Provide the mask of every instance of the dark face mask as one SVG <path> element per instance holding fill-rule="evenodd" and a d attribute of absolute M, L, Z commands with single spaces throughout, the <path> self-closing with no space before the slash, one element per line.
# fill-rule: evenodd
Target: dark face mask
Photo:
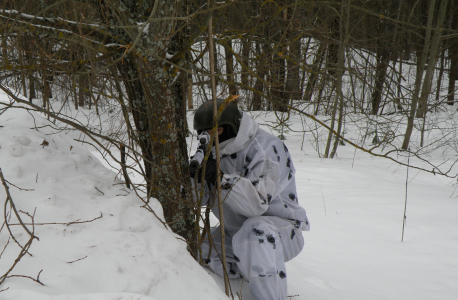
<path fill-rule="evenodd" d="M 232 127 L 226 124 L 221 126 L 223 127 L 223 133 L 219 135 L 219 141 L 220 143 L 237 136 L 235 135 L 237 135 L 232 128 Z M 198 130 L 197 133 L 199 134 L 204 130 Z"/>
<path fill-rule="evenodd" d="M 225 141 L 234 137 L 236 137 L 236 133 L 233 130 L 231 126 L 227 125 L 223 125 L 223 132 L 220 136 L 219 134 L 219 141 L 220 143 Z"/>

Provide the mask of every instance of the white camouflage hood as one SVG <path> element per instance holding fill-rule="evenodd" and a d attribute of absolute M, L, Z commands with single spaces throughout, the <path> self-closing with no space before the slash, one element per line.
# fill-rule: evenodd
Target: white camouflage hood
<path fill-rule="evenodd" d="M 248 145 L 255 135 L 259 128 L 259 124 L 252 119 L 247 113 L 241 112 L 243 113 L 240 126 L 239 131 L 236 137 L 227 141 L 228 143 L 224 145 L 221 151 L 221 155 L 229 155 L 237 152 L 242 150 Z"/>

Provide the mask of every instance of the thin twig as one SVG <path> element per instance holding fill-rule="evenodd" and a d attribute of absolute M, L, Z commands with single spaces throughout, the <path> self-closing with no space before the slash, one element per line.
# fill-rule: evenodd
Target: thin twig
<path fill-rule="evenodd" d="M 225 292 L 228 297 L 232 294 L 232 299 L 234 299 L 231 289 L 228 275 L 227 270 L 226 258 L 225 243 L 225 233 L 223 209 L 222 204 L 221 195 L 221 191 L 220 162 L 219 143 L 218 134 L 217 117 L 218 111 L 216 95 L 216 81 L 214 67 L 215 63 L 214 59 L 213 46 L 213 30 L 212 25 L 213 19 L 211 15 L 208 24 L 208 36 L 209 48 L 211 81 L 211 85 L 213 108 L 213 115 L 214 119 L 213 130 L 212 132 L 214 136 L 215 141 L 216 161 L 217 172 L 216 181 L 216 190 L 218 198 L 218 205 L 220 225 L 221 245 L 221 252 L 224 282 L 225 288 Z M 211 8 L 214 6 L 214 0 L 208 0 L 208 7 Z M 204 174 L 202 170 L 202 175 Z M 213 143 L 208 144 L 212 145 Z"/>
<path fill-rule="evenodd" d="M 352 163 L 352 167 L 353 169 L 355 158 L 357 148 L 354 149 L 354 154 Z"/>
<path fill-rule="evenodd" d="M 325 201 L 324 196 L 321 185 L 320 186 L 320 191 L 321 189 L 322 196 L 324 207 L 325 214 L 326 216 L 326 212 Z"/>
<path fill-rule="evenodd" d="M 95 188 L 95 189 L 104 195 L 106 195 L 96 187 Z"/>
<path fill-rule="evenodd" d="M 0 178 L 2 182 L 3 186 L 4 185 L 7 196 L 6 204 L 7 203 L 9 202 L 14 211 L 16 216 L 20 222 L 22 226 L 27 233 L 34 238 L 35 238 L 39 239 L 33 235 L 20 219 L 19 214 L 15 206 L 11 196 L 9 192 L 9 188 L 3 175 L 1 168 L 0 169 Z"/>
<path fill-rule="evenodd" d="M 410 155 L 409 155 L 408 160 L 407 167 L 406 184 L 405 202 L 405 205 L 403 219 L 402 236 L 401 242 L 403 242 L 404 234 L 404 230 L 406 222 L 406 212 L 407 200 L 408 182 L 409 167 L 410 161 Z M 409 154 L 410 154 L 410 147 L 409 149 Z"/>
<path fill-rule="evenodd" d="M 66 262 L 70 264 L 84 259 L 87 258 L 87 255 L 84 257 L 70 262 Z"/>
<path fill-rule="evenodd" d="M 24 189 L 17 186 L 13 184 L 7 180 L 5 178 L 5 182 L 9 183 L 8 184 L 13 186 L 20 190 L 27 191 L 33 191 L 36 189 Z"/>
<path fill-rule="evenodd" d="M 103 215 L 101 211 L 99 216 L 93 219 L 84 221 L 80 221 L 80 219 L 78 219 L 74 221 L 65 223 L 61 222 L 43 223 L 22 223 L 25 225 L 32 225 L 36 226 L 43 225 L 64 225 L 68 226 L 74 224 L 79 224 L 92 222 L 103 217 Z M 22 225 L 20 224 L 15 223 L 11 224 L 8 225 L 12 226 L 17 225 Z"/>
<path fill-rule="evenodd" d="M 2 256 L 8 245 L 10 241 L 11 235 L 10 237 L 9 235 L 8 240 L 3 249 L 1 253 L 0 254 L 0 260 Z"/>
<path fill-rule="evenodd" d="M 17 277 L 21 277 L 30 279 L 42 285 L 42 286 L 46 286 L 39 280 L 40 273 L 41 274 L 43 270 L 43 268 L 38 274 L 36 279 L 31 277 L 32 276 L 18 275 L 10 275 L 5 278 Z"/>
<path fill-rule="evenodd" d="M 0 169 L 0 178 L 5 189 L 7 196 L 4 207 L 4 221 L 7 228 L 10 234 L 10 237 L 20 246 L 21 250 L 18 255 L 11 267 L 7 271 L 4 275 L 0 276 L 0 286 L 8 277 L 11 272 L 19 262 L 23 256 L 27 254 L 31 255 L 28 251 L 32 243 L 35 238 L 39 240 L 37 236 L 34 235 L 34 219 L 35 211 L 33 215 L 27 214 L 32 220 L 32 232 L 26 227 L 21 218 L 16 208 L 12 198 L 9 192 L 9 188 L 3 175 L 1 168 Z M 21 246 L 12 233 L 8 223 L 8 219 L 7 208 L 8 202 L 10 205 L 10 207 L 14 212 L 20 225 L 24 228 L 26 232 L 29 236 L 29 239 L 25 245 Z M 40 271 L 36 280 L 30 277 L 24 276 L 14 275 L 14 276 L 31 278 L 33 280 L 43 285 L 39 280 Z"/>

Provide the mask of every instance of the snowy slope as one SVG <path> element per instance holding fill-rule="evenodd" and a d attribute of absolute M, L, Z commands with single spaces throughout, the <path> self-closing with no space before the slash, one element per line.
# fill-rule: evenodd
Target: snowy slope
<path fill-rule="evenodd" d="M 36 209 L 34 223 L 64 223 L 93 220 L 92 222 L 66 225 L 60 224 L 35 225 L 35 234 L 41 239 L 34 241 L 29 251 L 33 256 L 24 256 L 11 274 L 36 277 L 42 269 L 39 279 L 45 286 L 23 277 L 9 278 L 0 286 L 0 290 L 8 289 L 0 293 L 0 299 L 92 299 L 102 300 L 117 299 L 227 299 L 208 274 L 192 258 L 186 250 L 186 244 L 165 228 L 151 213 L 140 207 L 143 203 L 126 189 L 111 170 L 106 169 L 88 150 L 62 133 L 49 134 L 55 131 L 48 127 L 33 129 L 35 120 L 37 127 L 49 125 L 48 121 L 37 114 L 30 115 L 23 109 L 10 109 L 0 116 L 0 167 L 6 179 L 17 187 L 33 191 L 19 190 L 10 184 L 10 191 L 17 208 L 32 215 Z M 10 268 L 20 249 L 14 242 L 10 241 L 0 260 L 0 275 Z M 20 226 L 11 226 L 20 243 L 24 243 L 28 237 Z M 0 234 L 1 249 L 7 244 L 9 234 L 4 227 Z M 151 205 L 158 215 L 163 215 L 159 202 L 154 201 Z M 3 185 L 0 190 L 1 207 L 6 197 Z M 30 218 L 21 213 L 22 220 L 30 223 Z M 2 93 L 0 101 L 8 101 Z M 16 223 L 14 216 L 9 223 Z M 48 142 L 48 146 L 42 145 L 44 140 Z"/>

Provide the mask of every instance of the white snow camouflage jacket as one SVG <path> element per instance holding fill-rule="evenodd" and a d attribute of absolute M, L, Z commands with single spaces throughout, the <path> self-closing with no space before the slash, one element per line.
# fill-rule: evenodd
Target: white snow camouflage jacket
<path fill-rule="evenodd" d="M 251 118 L 247 113 L 243 113 L 239 131 L 236 137 L 221 143 L 220 148 L 220 167 L 224 177 L 221 182 L 225 228 L 229 233 L 235 233 L 247 218 L 261 216 L 275 216 L 294 222 L 296 227 L 308 231 L 310 228 L 305 209 L 298 204 L 295 180 L 295 170 L 288 149 L 280 139 L 259 128 L 258 123 Z M 213 193 L 209 192 L 206 184 L 206 196 L 203 200 L 204 205 Z M 219 218 L 218 206 L 213 204 L 212 211 Z"/>

